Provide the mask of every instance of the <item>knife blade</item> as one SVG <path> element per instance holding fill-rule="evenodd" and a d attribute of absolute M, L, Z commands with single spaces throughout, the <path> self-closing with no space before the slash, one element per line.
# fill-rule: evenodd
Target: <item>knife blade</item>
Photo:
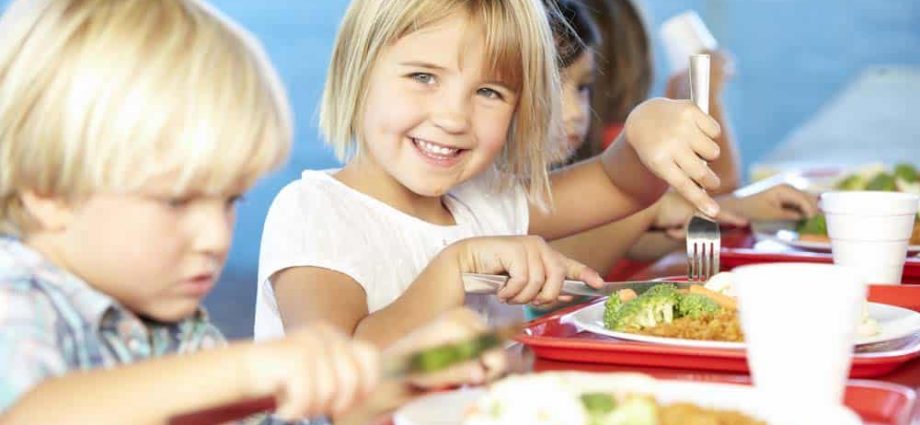
<path fill-rule="evenodd" d="M 593 288 L 581 280 L 563 280 L 561 292 L 568 295 L 599 297 L 608 296 L 620 290 L 631 289 L 640 294 L 650 288 L 660 284 L 673 284 L 679 289 L 685 289 L 698 282 L 660 280 L 649 280 L 606 282 L 602 288 Z M 462 277 L 466 293 L 473 294 L 493 294 L 498 292 L 507 282 L 510 277 L 503 275 L 464 273 Z"/>

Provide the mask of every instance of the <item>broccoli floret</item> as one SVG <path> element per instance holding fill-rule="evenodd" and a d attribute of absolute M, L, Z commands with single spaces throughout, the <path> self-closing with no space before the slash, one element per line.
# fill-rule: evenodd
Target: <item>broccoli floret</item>
<path fill-rule="evenodd" d="M 834 187 L 839 190 L 864 190 L 867 183 L 866 179 L 862 176 L 858 174 L 852 174 L 841 180 Z"/>
<path fill-rule="evenodd" d="M 653 311 L 653 315 L 658 322 L 670 323 L 673 319 L 676 306 L 680 299 L 681 295 L 673 284 L 660 284 L 649 289 L 637 298 L 642 300 Z"/>
<path fill-rule="evenodd" d="M 652 296 L 657 296 L 661 295 L 666 297 L 677 298 L 680 294 L 677 289 L 675 285 L 671 284 L 660 284 L 652 287 L 647 290 L 640 295 L 640 297 L 645 296 L 647 297 Z"/>
<path fill-rule="evenodd" d="M 617 331 L 636 331 L 644 328 L 653 327 L 660 323 L 669 323 L 673 320 L 675 307 L 679 300 L 680 294 L 674 285 L 662 284 L 650 288 L 633 300 L 623 304 L 619 308 L 607 315 L 605 310 L 605 327 Z"/>
<path fill-rule="evenodd" d="M 800 234 L 827 235 L 826 217 L 822 214 L 816 214 L 810 218 L 799 222 L 796 227 L 796 231 Z"/>
<path fill-rule="evenodd" d="M 618 311 L 624 304 L 617 294 L 613 294 L 605 301 L 604 320 L 605 326 L 608 328 L 612 328 L 613 319 Z"/>
<path fill-rule="evenodd" d="M 895 166 L 894 171 L 894 175 L 895 179 L 899 179 L 909 183 L 920 181 L 920 178 L 918 178 L 918 173 L 916 169 L 912 164 L 907 163 L 903 163 Z"/>
<path fill-rule="evenodd" d="M 652 398 L 641 396 L 635 396 L 627 398 L 621 402 L 611 411 L 606 416 L 593 418 L 592 425 L 655 425 L 659 423 L 658 412 L 658 406 Z"/>
<path fill-rule="evenodd" d="M 879 173 L 870 180 L 866 186 L 866 190 L 879 191 L 895 191 L 897 190 L 894 177 L 893 175 L 885 173 Z"/>
<path fill-rule="evenodd" d="M 722 309 L 718 304 L 710 298 L 699 294 L 692 293 L 688 294 L 682 295 L 677 305 L 677 316 L 682 317 L 686 316 L 693 317 L 698 317 L 707 314 L 713 314 L 718 312 Z"/>
<path fill-rule="evenodd" d="M 591 424 L 597 424 L 616 407 L 616 402 L 611 394 L 601 393 L 585 393 L 580 396 L 580 401 L 585 408 L 589 415 Z"/>

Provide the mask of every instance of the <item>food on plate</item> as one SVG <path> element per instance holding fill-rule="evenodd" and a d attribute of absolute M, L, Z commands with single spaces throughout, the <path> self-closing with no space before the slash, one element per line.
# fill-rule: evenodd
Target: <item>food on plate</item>
<path fill-rule="evenodd" d="M 616 331 L 676 338 L 727 341 L 742 341 L 743 337 L 737 315 L 734 297 L 697 285 L 692 286 L 688 292 L 684 293 L 671 284 L 661 284 L 650 288 L 633 299 L 627 301 L 618 296 L 611 296 L 606 301 L 604 315 L 604 324 L 606 328 Z"/>
<path fill-rule="evenodd" d="M 492 385 L 484 396 L 477 400 L 467 413 L 463 425 L 531 424 L 642 425 L 714 424 L 763 425 L 766 423 L 737 411 L 708 408 L 684 401 L 659 402 L 655 395 L 660 382 L 646 375 L 614 373 L 553 372 L 509 377 Z"/>
<path fill-rule="evenodd" d="M 918 177 L 918 171 L 913 164 L 904 163 L 896 165 L 893 169 L 888 169 L 884 166 L 874 165 L 850 174 L 837 181 L 834 189 L 841 190 L 857 190 L 896 191 L 920 194 L 920 177 Z M 801 241 L 829 243 L 826 226 L 825 217 L 821 213 L 800 222 L 795 227 Z M 915 221 L 910 244 L 920 244 L 920 213 Z"/>
<path fill-rule="evenodd" d="M 742 342 L 744 339 L 737 310 L 737 303 L 732 285 L 733 276 L 732 272 L 722 272 L 712 276 L 705 286 L 693 285 L 686 291 L 678 290 L 674 284 L 660 284 L 652 287 L 637 296 L 633 294 L 621 296 L 621 291 L 606 300 L 604 312 L 604 327 L 614 331 L 673 338 L 715 341 Z M 877 321 L 868 314 L 867 306 L 864 304 L 861 319 L 856 332 L 859 337 L 869 337 L 879 334 L 881 330 Z"/>

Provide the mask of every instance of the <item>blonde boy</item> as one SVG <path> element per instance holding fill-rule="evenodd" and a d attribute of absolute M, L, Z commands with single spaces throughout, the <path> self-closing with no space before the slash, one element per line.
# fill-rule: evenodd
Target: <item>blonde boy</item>
<path fill-rule="evenodd" d="M 195 0 L 23 0 L 14 2 L 0 20 L 0 196 L 0 400 L 0 423 L 29 423 L 149 423 L 245 399 L 278 396 L 279 415 L 290 418 L 338 412 L 370 388 L 376 376 L 376 352 L 362 344 L 354 344 L 330 329 L 317 325 L 273 343 L 194 352 L 226 343 L 198 305 L 217 280 L 230 244 L 235 201 L 261 175 L 285 159 L 291 142 L 288 106 L 277 79 L 256 42 L 213 10 Z"/>

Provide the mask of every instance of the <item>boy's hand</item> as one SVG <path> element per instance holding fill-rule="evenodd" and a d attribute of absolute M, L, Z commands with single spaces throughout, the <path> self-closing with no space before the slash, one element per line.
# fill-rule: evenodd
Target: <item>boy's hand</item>
<path fill-rule="evenodd" d="M 274 394 L 277 408 L 275 415 L 282 419 L 289 420 L 341 413 L 366 396 L 377 383 L 380 372 L 379 352 L 369 344 L 353 340 L 329 325 L 312 325 L 298 330 L 281 340 L 253 346 L 247 367 L 250 385 L 256 397 Z"/>
<path fill-rule="evenodd" d="M 391 346 L 386 351 L 385 355 L 404 355 L 427 348 L 445 344 L 466 341 L 485 331 L 487 327 L 485 321 L 477 314 L 463 306 L 443 313 L 433 322 L 414 331 Z M 456 365 L 435 373 L 409 377 L 408 382 L 416 387 L 428 389 L 467 384 L 480 384 L 491 381 L 502 375 L 507 368 L 507 359 L 502 349 L 498 348 L 485 353 L 479 359 Z"/>
<path fill-rule="evenodd" d="M 713 139 L 719 136 L 721 130 L 717 121 L 705 114 L 691 102 L 687 100 L 671 100 L 658 98 L 643 102 L 630 113 L 625 125 L 626 139 L 636 152 L 642 162 L 649 170 L 672 186 L 686 199 L 706 214 L 716 216 L 719 211 L 719 206 L 706 191 L 716 189 L 720 186 L 720 179 L 710 168 L 707 162 L 719 157 L 719 146 Z"/>
<path fill-rule="evenodd" d="M 582 264 L 566 257 L 552 248 L 539 236 L 510 236 L 500 237 L 472 238 L 458 242 L 462 247 L 460 258 L 460 271 L 464 272 L 497 274 L 506 273 L 510 278 L 497 295 L 504 302 L 518 304 L 530 303 L 540 305 L 556 301 L 560 296 L 563 280 L 568 279 L 581 280 L 596 288 L 603 286 L 603 280 L 597 272 Z"/>

